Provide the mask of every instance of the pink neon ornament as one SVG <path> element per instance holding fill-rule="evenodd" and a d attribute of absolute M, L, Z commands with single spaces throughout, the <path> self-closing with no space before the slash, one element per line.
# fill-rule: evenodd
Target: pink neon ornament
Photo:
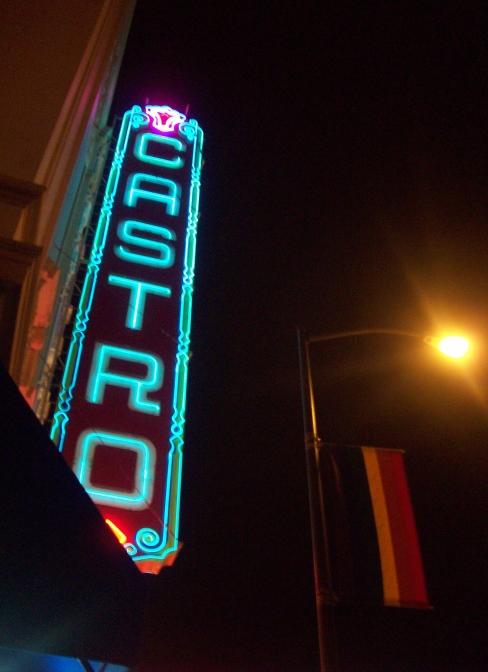
<path fill-rule="evenodd" d="M 150 105 L 145 107 L 146 114 L 151 118 L 153 127 L 160 132 L 173 132 L 177 125 L 185 121 L 186 116 L 168 106 L 154 106 Z"/>

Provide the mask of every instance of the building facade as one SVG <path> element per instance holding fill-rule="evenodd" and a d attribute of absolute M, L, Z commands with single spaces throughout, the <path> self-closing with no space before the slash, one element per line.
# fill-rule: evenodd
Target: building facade
<path fill-rule="evenodd" d="M 44 0 L 3 0 L 2 7 L 0 70 L 3 76 L 0 91 L 0 341 L 0 360 L 6 366 L 22 393 L 41 419 L 45 416 L 52 376 L 70 307 L 71 295 L 79 263 L 83 257 L 86 233 L 91 217 L 111 137 L 111 129 L 106 124 L 136 0 Z"/>

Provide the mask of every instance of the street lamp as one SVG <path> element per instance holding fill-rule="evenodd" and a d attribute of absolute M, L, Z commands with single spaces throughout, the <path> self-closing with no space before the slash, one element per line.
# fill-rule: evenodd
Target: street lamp
<path fill-rule="evenodd" d="M 467 339 L 457 336 L 448 336 L 439 340 L 436 344 L 437 349 L 447 356 L 455 359 L 459 359 L 466 355 L 469 349 L 469 343 Z"/>
<path fill-rule="evenodd" d="M 299 354 L 307 470 L 311 523 L 316 600 L 321 672 L 337 672 L 338 668 L 333 611 L 336 600 L 332 587 L 332 582 L 322 481 L 320 477 L 319 460 L 319 452 L 321 441 L 318 434 L 309 347 L 311 343 L 322 342 L 376 334 L 394 335 L 420 340 L 437 349 L 447 356 L 456 359 L 463 357 L 469 351 L 469 342 L 465 338 L 458 336 L 448 336 L 441 338 L 420 335 L 409 331 L 390 329 L 363 329 L 330 334 L 306 335 L 298 331 Z"/>

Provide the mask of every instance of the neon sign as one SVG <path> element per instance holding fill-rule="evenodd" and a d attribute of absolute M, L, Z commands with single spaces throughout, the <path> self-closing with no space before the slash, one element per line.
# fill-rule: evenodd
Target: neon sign
<path fill-rule="evenodd" d="M 197 122 L 166 106 L 134 107 L 124 115 L 79 304 L 51 436 L 116 535 L 142 572 L 158 573 L 164 564 L 171 564 L 178 550 L 180 493 L 197 222 L 198 216 L 203 134 Z"/>

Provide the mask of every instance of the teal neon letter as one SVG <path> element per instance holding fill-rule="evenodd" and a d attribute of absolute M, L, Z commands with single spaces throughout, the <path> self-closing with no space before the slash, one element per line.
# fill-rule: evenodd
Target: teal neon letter
<path fill-rule="evenodd" d="M 151 133 L 142 133 L 137 138 L 134 148 L 134 155 L 140 160 L 154 165 L 172 169 L 179 169 L 183 167 L 184 163 L 184 159 L 178 155 L 172 159 L 167 159 L 149 154 L 147 152 L 148 142 L 155 142 L 175 148 L 177 152 L 184 152 L 186 148 L 184 143 L 177 139 Z"/>
<path fill-rule="evenodd" d="M 151 266 L 157 268 L 169 268 L 174 264 L 175 252 L 173 246 L 163 242 L 135 234 L 133 233 L 139 231 L 158 236 L 166 240 L 176 240 L 176 235 L 172 230 L 164 227 L 133 220 L 124 220 L 119 223 L 117 233 L 120 240 L 125 243 L 139 246 L 148 250 L 153 250 L 157 252 L 159 256 L 144 255 L 136 252 L 132 252 L 126 247 L 122 245 L 115 245 L 114 250 L 115 254 L 121 259 L 132 262 Z"/>
<path fill-rule="evenodd" d="M 163 381 L 164 367 L 162 360 L 157 356 L 147 353 L 127 349 L 100 343 L 96 343 L 87 387 L 86 398 L 90 403 L 102 404 L 104 400 L 105 389 L 107 385 L 129 388 L 129 408 L 137 411 L 154 415 L 160 415 L 160 402 L 147 400 L 147 394 L 160 389 Z M 147 369 L 147 376 L 142 379 L 136 377 L 109 371 L 112 358 L 144 365 Z"/>
<path fill-rule="evenodd" d="M 142 510 L 147 508 L 151 503 L 153 495 L 154 477 L 156 461 L 156 451 L 154 446 L 148 439 L 134 436 L 111 433 L 98 429 L 87 430 L 80 435 L 77 444 L 73 469 L 80 482 L 95 502 L 132 510 Z M 127 481 L 133 489 L 121 490 L 111 490 L 91 483 L 91 473 L 96 450 L 101 445 L 122 450 L 129 450 L 136 453 L 136 464 L 134 474 L 127 475 Z M 116 467 L 116 451 L 114 451 L 114 467 Z"/>
<path fill-rule="evenodd" d="M 168 215 L 177 216 L 179 211 L 181 188 L 179 184 L 172 180 L 141 173 L 135 173 L 129 177 L 124 197 L 124 204 L 128 206 L 135 207 L 139 198 L 156 201 L 166 205 L 166 211 Z M 168 189 L 167 193 L 163 193 L 156 191 L 151 191 L 140 188 L 141 182 L 157 185 Z"/>
<path fill-rule="evenodd" d="M 131 329 L 141 330 L 143 321 L 145 307 L 146 295 L 149 293 L 169 298 L 172 290 L 168 287 L 135 280 L 114 275 L 110 275 L 108 279 L 109 284 L 130 289 L 130 295 L 125 326 Z"/>

